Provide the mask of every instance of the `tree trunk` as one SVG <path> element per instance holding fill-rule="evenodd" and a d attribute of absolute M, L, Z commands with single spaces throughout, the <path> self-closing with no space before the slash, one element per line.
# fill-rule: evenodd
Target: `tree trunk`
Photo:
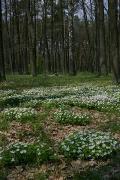
<path fill-rule="evenodd" d="M 101 1 L 98 0 L 98 1 L 99 17 L 99 24 L 100 28 L 99 26 L 100 32 L 100 63 L 101 73 L 104 74 L 108 74 L 107 65 L 106 49 L 106 44 L 105 35 L 105 31 L 104 16 L 104 4 L 103 0 L 99 0 Z"/>
<path fill-rule="evenodd" d="M 120 83 L 120 67 L 119 52 L 119 41 L 118 28 L 117 23 L 118 25 L 118 17 L 117 19 L 118 15 L 117 17 L 118 9 L 118 1 L 116 0 L 111 0 L 107 1 L 109 2 L 109 14 L 110 18 L 109 16 L 109 21 L 113 23 L 110 23 L 110 34 L 111 40 L 110 38 L 111 46 L 112 54 L 111 52 L 112 57 L 111 60 L 111 64 L 112 68 L 114 81 L 117 83 Z"/>
<path fill-rule="evenodd" d="M 33 5 L 33 7 L 31 7 L 31 5 L 32 1 L 30 0 L 28 2 L 28 8 L 27 6 L 28 13 L 27 11 L 28 17 L 29 33 L 29 45 L 30 55 L 31 71 L 33 77 L 36 76 L 37 76 L 37 71 L 36 62 L 36 12 L 35 5 L 36 1 L 34 0 Z M 33 22 L 33 13 L 35 18 L 34 20 L 35 22 Z M 31 9 L 34 8 L 34 10 Z"/>
<path fill-rule="evenodd" d="M 6 80 L 5 71 L 4 55 L 3 38 L 3 34 L 2 30 L 3 32 L 2 23 L 2 0 L 0 0 L 0 81 L 2 81 Z"/>
<path fill-rule="evenodd" d="M 68 19 L 69 23 L 69 73 L 72 75 L 76 75 L 75 65 L 74 52 L 74 24 L 73 26 L 74 18 L 74 0 L 70 0 L 68 4 L 68 8 L 69 18 L 68 16 L 69 20 Z"/>

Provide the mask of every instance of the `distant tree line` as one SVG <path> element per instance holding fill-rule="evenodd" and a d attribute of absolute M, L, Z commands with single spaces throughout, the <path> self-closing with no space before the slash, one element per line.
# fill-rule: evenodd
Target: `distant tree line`
<path fill-rule="evenodd" d="M 63 74 L 68 73 L 76 76 L 77 72 L 86 71 L 96 73 L 99 75 L 106 75 L 112 72 L 116 82 L 120 84 L 120 0 L 68 0 L 70 1 L 64 0 L 0 0 L 0 81 L 5 80 L 6 78 L 5 74 L 31 74 L 35 76 L 40 73 L 53 74 L 59 73 Z"/>

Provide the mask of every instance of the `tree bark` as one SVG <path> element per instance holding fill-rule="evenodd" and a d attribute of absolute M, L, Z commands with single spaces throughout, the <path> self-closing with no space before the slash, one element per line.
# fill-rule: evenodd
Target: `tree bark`
<path fill-rule="evenodd" d="M 99 17 L 99 21 L 100 37 L 100 63 L 101 73 L 104 74 L 108 74 L 107 65 L 106 49 L 106 44 L 105 35 L 105 31 L 104 16 L 104 4 L 103 0 L 99 0 L 101 1 L 98 0 L 98 1 Z"/>
<path fill-rule="evenodd" d="M 117 23 L 118 25 L 118 17 L 117 19 L 118 15 L 117 17 L 118 9 L 118 1 L 116 0 L 110 0 L 108 1 L 109 5 L 109 14 L 110 18 L 109 16 L 110 26 L 110 35 L 111 39 L 110 39 L 112 54 L 111 52 L 112 57 L 111 59 L 111 63 L 113 74 L 114 81 L 117 83 L 120 83 L 120 67 L 119 52 L 119 41 L 118 28 Z"/>
<path fill-rule="evenodd" d="M 74 0 L 70 0 L 68 4 L 68 8 L 69 18 L 68 16 L 69 20 L 68 19 L 69 23 L 69 73 L 72 75 L 76 75 L 75 65 L 74 52 L 74 23 L 73 25 L 74 21 Z"/>
<path fill-rule="evenodd" d="M 5 68 L 4 55 L 3 39 L 3 34 L 2 19 L 2 0 L 0 0 L 0 81 L 2 81 L 6 80 L 5 72 Z"/>

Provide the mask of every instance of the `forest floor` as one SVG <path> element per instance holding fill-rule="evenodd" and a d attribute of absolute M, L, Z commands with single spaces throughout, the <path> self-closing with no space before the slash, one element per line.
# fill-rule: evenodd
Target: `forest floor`
<path fill-rule="evenodd" d="M 61 180 L 65 179 L 72 180 L 80 180 L 84 179 L 91 180 L 99 180 L 120 179 L 120 148 L 113 152 L 111 154 L 101 158 L 101 154 L 96 158 L 75 158 L 67 156 L 60 150 L 60 144 L 73 133 L 80 132 L 86 132 L 90 131 L 110 133 L 113 138 L 119 142 L 120 142 L 120 86 L 114 85 L 111 80 L 111 76 L 105 77 L 98 77 L 94 75 L 82 73 L 75 77 L 58 75 L 60 76 L 43 76 L 41 75 L 33 79 L 29 76 L 8 76 L 5 83 L 0 84 L 0 180 L 8 179 L 9 180 L 25 180 L 29 179 L 40 180 Z M 29 149 L 25 150 L 26 155 L 23 148 L 20 152 L 23 155 L 18 157 L 18 153 L 15 152 L 13 161 L 12 154 L 14 149 L 10 149 L 13 145 L 19 142 L 29 145 L 30 144 L 36 145 L 39 141 L 43 146 L 41 158 L 43 162 L 30 163 L 31 160 L 30 155 L 34 160 L 34 155 L 37 155 Z M 81 124 L 81 115 L 90 118 L 90 122 L 83 124 Z M 66 149 L 66 153 L 71 153 L 70 149 Z M 49 153 L 49 147 L 51 148 L 53 154 Z M 79 121 L 76 120 L 79 115 Z M 21 156 L 28 157 L 26 159 Z M 32 151 L 35 151 L 34 147 Z"/>

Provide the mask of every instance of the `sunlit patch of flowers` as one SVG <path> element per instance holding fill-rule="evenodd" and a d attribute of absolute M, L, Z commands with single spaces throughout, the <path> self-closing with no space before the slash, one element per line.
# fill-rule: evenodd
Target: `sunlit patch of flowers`
<path fill-rule="evenodd" d="M 63 124 L 71 124 L 82 125 L 86 125 L 90 123 L 91 121 L 91 117 L 89 115 L 85 114 L 77 114 L 73 112 L 67 111 L 69 110 L 64 110 L 60 109 L 60 110 L 55 112 L 54 115 L 55 120 L 60 123 Z"/>
<path fill-rule="evenodd" d="M 71 87 L 66 86 L 62 87 L 57 87 L 41 88 L 33 88 L 26 90 L 23 91 L 22 94 L 27 95 L 29 95 L 39 97 L 39 96 L 44 97 L 50 97 L 48 98 L 52 97 L 51 98 L 64 96 L 70 94 L 68 95 L 72 94 L 76 94 L 79 90 L 81 88 L 80 86 L 78 87 Z"/>
<path fill-rule="evenodd" d="M 17 143 L 12 143 L 7 147 L 3 149 L 1 149 L 0 154 L 0 164 L 3 164 L 4 166 L 15 165 L 23 165 L 36 163 L 39 164 L 53 159 L 54 158 L 54 154 L 53 150 L 47 143 L 43 142 L 35 144 L 32 144 L 20 142 L 15 142 Z"/>
<path fill-rule="evenodd" d="M 87 97 L 89 96 L 77 96 L 79 95 L 75 96 L 76 95 L 72 96 L 67 96 L 63 98 L 59 99 L 58 98 L 53 101 L 56 101 L 56 104 L 62 104 L 72 106 L 76 106 L 84 108 L 93 109 L 95 109 L 100 111 L 115 112 L 113 111 L 120 112 L 120 102 L 117 98 L 113 97 L 99 95 L 91 96 Z"/>
<path fill-rule="evenodd" d="M 96 109 L 100 111 L 105 111 L 109 112 L 113 111 L 120 112 L 120 90 L 119 86 L 98 86 L 90 84 L 84 83 L 85 84 L 81 84 L 81 86 L 72 86 L 56 87 L 36 88 L 26 89 L 21 92 L 21 91 L 18 92 L 14 90 L 1 90 L 0 93 L 0 107 L 19 107 L 17 106 L 26 107 L 36 107 L 34 108 L 41 106 L 41 104 L 46 107 L 57 107 L 61 104 L 66 104 L 66 105 L 82 107 L 90 109 Z"/>
<path fill-rule="evenodd" d="M 32 89 L 27 91 L 26 89 L 25 94 L 31 96 L 34 96 L 30 98 L 35 98 L 35 100 L 31 100 L 37 104 L 37 102 L 41 101 L 43 106 L 48 107 L 57 107 L 62 104 L 64 104 L 72 106 L 77 106 L 86 108 L 91 109 L 96 109 L 102 111 L 109 111 L 107 112 L 115 111 L 120 112 L 120 99 L 118 96 L 119 92 L 119 88 L 117 87 L 112 87 L 108 89 L 106 88 L 108 87 L 102 88 L 104 87 L 92 87 L 85 85 L 87 86 L 79 87 L 81 86 L 70 88 L 72 87 L 56 88 L 55 89 L 49 88 L 43 89 L 45 90 L 41 92 L 40 89 Z"/>
<path fill-rule="evenodd" d="M 23 108 L 15 107 L 17 108 L 12 108 L 4 109 L 2 112 L 2 116 L 7 120 L 21 120 L 19 121 L 26 120 L 30 120 L 36 118 L 37 114 L 37 111 L 31 108 Z"/>
<path fill-rule="evenodd" d="M 24 90 L 22 93 L 23 95 L 31 97 L 33 99 L 39 99 L 44 100 L 48 98 L 48 99 L 51 98 L 55 98 L 59 97 L 64 96 L 64 93 L 60 92 L 59 89 L 53 88 L 31 88 L 33 89 Z"/>
<path fill-rule="evenodd" d="M 102 111 L 104 110 L 108 110 L 109 112 L 109 108 L 111 112 L 111 109 L 115 109 L 114 108 L 118 103 L 118 101 L 114 98 L 107 96 L 100 95 L 97 95 L 88 97 L 83 97 L 77 100 L 79 101 L 75 103 L 78 103 L 78 106 L 82 107 L 86 107 L 90 109 L 97 109 Z"/>
<path fill-rule="evenodd" d="M 86 159 L 96 159 L 106 157 L 110 157 L 110 154 L 111 156 L 113 152 L 115 152 L 120 149 L 120 143 L 110 135 L 110 133 L 99 132 L 91 131 L 85 131 L 81 132 L 76 132 L 64 139 L 62 143 L 60 145 L 60 149 L 62 153 L 63 153 L 65 157 L 70 158 L 77 159 L 75 158 Z"/>

